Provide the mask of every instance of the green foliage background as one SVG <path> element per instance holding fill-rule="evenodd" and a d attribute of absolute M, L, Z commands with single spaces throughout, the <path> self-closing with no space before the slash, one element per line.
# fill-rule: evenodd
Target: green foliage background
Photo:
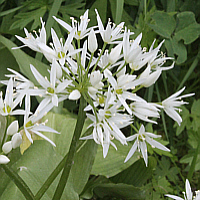
<path fill-rule="evenodd" d="M 185 86 L 185 93 L 195 92 L 195 96 L 186 100 L 190 103 L 182 108 L 181 114 L 183 121 L 180 127 L 163 114 L 156 127 L 147 124 L 149 131 L 159 132 L 163 137 L 172 153 L 163 154 L 159 151 L 149 147 L 149 164 L 147 168 L 137 154 L 125 165 L 123 162 L 130 146 L 123 147 L 119 146 L 118 152 L 111 148 L 106 159 L 102 159 L 102 149 L 97 147 L 92 141 L 80 142 L 75 160 L 77 164 L 73 168 L 62 199 L 72 200 L 81 199 L 151 199 L 155 200 L 165 199 L 164 194 L 173 194 L 180 195 L 184 188 L 186 177 L 190 181 L 193 191 L 200 188 L 200 78 L 200 68 L 199 64 L 200 54 L 200 0 L 72 0 L 0 0 L 0 80 L 4 80 L 8 67 L 19 71 L 33 81 L 35 81 L 29 69 L 30 62 L 43 74 L 47 74 L 48 64 L 39 53 L 35 53 L 26 48 L 19 50 L 11 50 L 12 47 L 21 45 L 14 35 L 24 36 L 23 28 L 26 27 L 29 31 L 38 30 L 40 26 L 40 16 L 46 22 L 47 38 L 50 43 L 50 28 L 54 27 L 59 37 L 65 34 L 64 30 L 53 20 L 52 15 L 58 16 L 71 24 L 70 16 L 77 18 L 84 13 L 86 9 L 89 9 L 90 26 L 96 24 L 95 8 L 97 9 L 104 23 L 106 23 L 108 17 L 117 24 L 124 20 L 126 26 L 134 32 L 133 38 L 142 32 L 142 46 L 149 48 L 155 38 L 157 43 L 166 40 L 161 50 L 175 59 L 175 67 L 171 70 L 163 73 L 158 82 L 147 90 L 142 91 L 146 101 L 160 101 Z M 21 156 L 18 148 L 8 156 L 13 160 L 9 165 L 27 184 L 35 195 L 47 178 L 60 162 L 68 150 L 76 120 L 77 104 L 68 102 L 64 105 L 65 110 L 59 113 L 51 112 L 48 116 L 50 126 L 61 132 L 59 138 L 52 136 L 52 140 L 56 142 L 57 147 L 53 148 L 44 141 L 37 141 Z M 0 167 L 0 200 L 25 199 L 18 188 Z M 57 177 L 41 199 L 51 199 L 58 181 Z M 32 105 L 37 106 L 36 99 Z M 0 117 L 1 125 L 4 119 Z M 2 124 L 0 132 L 4 129 Z M 1 84 L 1 90 L 5 89 Z M 65 120 L 69 122 L 67 126 Z"/>

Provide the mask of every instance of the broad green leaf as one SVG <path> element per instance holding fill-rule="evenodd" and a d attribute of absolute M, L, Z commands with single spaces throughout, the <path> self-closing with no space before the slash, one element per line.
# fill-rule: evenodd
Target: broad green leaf
<path fill-rule="evenodd" d="M 80 141 L 80 143 L 78 146 L 77 153 L 75 156 L 74 162 L 71 173 L 69 178 L 71 183 L 72 182 L 73 182 L 73 186 L 75 191 L 79 194 L 81 193 L 83 189 L 89 178 L 92 167 L 95 157 L 97 149 L 97 144 L 93 141 Z M 45 117 L 44 120 L 48 118 L 48 122 L 47 125 L 61 133 L 60 134 L 60 135 L 53 134 L 49 135 L 48 133 L 48 137 L 54 141 L 56 145 L 55 151 L 59 154 L 63 156 L 68 152 L 71 142 L 73 136 L 74 130 L 76 123 L 76 115 L 70 113 L 64 112 L 66 113 L 65 115 L 61 114 L 53 113 L 49 112 Z M 84 133 L 88 125 L 87 119 L 83 129 L 83 133 Z"/>
<path fill-rule="evenodd" d="M 184 46 L 183 41 L 178 41 L 174 38 L 169 38 L 171 39 L 166 39 L 165 42 L 165 46 L 167 50 L 169 56 L 171 56 L 176 57 L 172 55 L 176 55 L 178 56 L 176 62 L 176 64 L 180 64 L 185 62 L 187 59 L 187 51 L 185 45 Z"/>
<path fill-rule="evenodd" d="M 46 179 L 54 169 L 61 159 L 62 157 L 54 151 L 52 145 L 45 141 L 34 141 L 34 143 L 24 154 L 12 167 L 14 170 L 18 171 L 18 173 L 23 179 L 30 188 L 34 194 L 37 192 L 42 185 Z M 21 194 L 21 193 L 18 189 L 14 184 L 12 181 L 4 191 L 1 197 L 2 200 L 7 200 L 7 199 L 11 200 L 18 199 L 23 200 L 24 198 Z M 68 187 L 66 187 L 64 194 L 62 199 L 71 199 L 78 200 L 78 194 L 73 190 L 72 185 L 68 183 Z M 58 182 L 58 177 L 52 184 L 45 194 L 42 200 L 51 200 L 54 193 L 55 188 Z"/>
<path fill-rule="evenodd" d="M 115 183 L 122 183 L 131 185 L 135 186 L 140 187 L 151 177 L 155 168 L 157 164 L 156 159 L 153 157 L 149 157 L 148 160 L 148 166 L 147 168 L 143 160 L 141 159 L 132 164 L 132 165 L 125 170 L 115 176 L 111 177 L 110 180 Z"/>
<path fill-rule="evenodd" d="M 97 145 L 94 141 L 88 140 L 90 141 L 86 141 L 84 146 L 78 150 L 77 154 L 75 155 L 74 164 L 72 168 L 71 175 L 71 177 L 73 181 L 73 187 L 75 191 L 79 194 L 82 192 L 85 186 L 88 181 L 92 167 L 95 157 L 97 149 Z"/>
<path fill-rule="evenodd" d="M 49 69 L 49 66 L 35 59 L 24 53 L 21 49 L 17 49 L 13 50 L 12 47 L 16 47 L 16 45 L 11 41 L 4 37 L 0 35 L 0 42 L 6 47 L 7 47 L 11 54 L 15 57 L 16 61 L 17 62 L 22 73 L 26 76 L 33 82 L 37 84 L 37 82 L 34 77 L 30 69 L 30 64 L 31 64 L 43 75 L 49 76 L 47 69 Z"/>
<path fill-rule="evenodd" d="M 9 78 L 5 77 L 5 74 L 9 74 L 12 72 L 7 71 L 7 68 L 11 68 L 17 71 L 19 70 L 19 68 L 14 57 L 13 56 L 7 48 L 3 46 L 0 50 L 0 67 L 1 71 L 0 76 L 0 80 L 6 80 Z M 1 86 L 2 86 L 1 82 L 0 85 Z M 0 45 L 1 47 L 1 43 Z"/>
<path fill-rule="evenodd" d="M 175 29 L 176 25 L 176 22 L 173 16 L 172 16 L 167 13 L 159 11 L 156 11 L 152 16 L 152 21 L 153 19 L 154 23 L 148 24 L 156 33 L 166 38 L 170 38 Z"/>
<path fill-rule="evenodd" d="M 180 41 L 182 39 L 184 40 L 184 44 L 189 44 L 196 40 L 199 37 L 200 33 L 200 24 L 197 23 L 195 17 L 194 13 L 190 12 L 182 12 L 177 15 L 178 24 L 175 33 L 175 37 L 177 41 Z"/>
<path fill-rule="evenodd" d="M 145 198 L 145 191 L 139 188 L 135 187 L 131 185 L 122 184 L 106 183 L 108 184 L 103 183 L 105 184 L 98 185 L 95 189 L 94 187 L 94 192 L 98 197 L 103 198 L 110 197 L 114 197 L 122 199 L 134 199 L 141 200 Z"/>
<path fill-rule="evenodd" d="M 120 143 L 119 142 L 115 142 L 116 145 L 118 149 L 116 151 L 111 145 L 110 147 L 107 155 L 106 158 L 103 158 L 103 151 L 102 146 L 99 145 L 97 152 L 97 153 L 94 164 L 92 169 L 91 174 L 98 175 L 103 175 L 107 177 L 110 177 L 115 175 L 127 168 L 139 159 L 139 156 L 140 154 L 136 152 L 133 156 L 128 162 L 124 163 L 124 161 L 131 147 L 131 145 L 129 146 L 124 146 Z"/>

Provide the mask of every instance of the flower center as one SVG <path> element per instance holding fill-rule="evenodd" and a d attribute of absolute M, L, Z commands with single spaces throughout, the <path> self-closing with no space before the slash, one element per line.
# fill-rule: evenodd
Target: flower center
<path fill-rule="evenodd" d="M 50 87 L 48 87 L 47 90 L 48 93 L 54 94 L 54 89 Z"/>
<path fill-rule="evenodd" d="M 65 57 L 65 53 L 61 51 L 61 52 L 58 53 L 58 58 L 60 59 Z"/>
<path fill-rule="evenodd" d="M 105 116 L 108 120 L 111 116 L 111 112 L 109 110 L 105 112 Z"/>
<path fill-rule="evenodd" d="M 27 127 L 27 128 L 32 126 L 35 125 L 31 122 L 33 121 L 30 121 L 26 123 L 25 127 Z"/>
<path fill-rule="evenodd" d="M 99 104 L 103 104 L 104 102 L 105 101 L 103 96 L 100 96 L 99 99 Z"/>
<path fill-rule="evenodd" d="M 145 140 L 145 136 L 143 135 L 139 135 L 138 140 L 139 138 L 139 141 L 143 142 Z"/>
<path fill-rule="evenodd" d="M 11 107 L 7 105 L 5 110 L 5 107 L 3 108 L 4 114 L 6 111 L 7 108 L 7 113 L 10 113 L 11 109 Z"/>
<path fill-rule="evenodd" d="M 120 95 L 121 93 L 122 95 L 123 91 L 120 87 L 120 89 L 115 90 L 116 93 Z"/>

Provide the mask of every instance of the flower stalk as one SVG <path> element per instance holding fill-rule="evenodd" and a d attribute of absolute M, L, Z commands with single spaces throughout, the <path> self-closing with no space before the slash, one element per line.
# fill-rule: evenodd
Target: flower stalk
<path fill-rule="evenodd" d="M 74 163 L 73 162 L 77 147 L 77 143 L 80 137 L 83 127 L 85 120 L 85 114 L 84 110 L 85 106 L 85 99 L 81 95 L 80 102 L 78 116 L 78 117 L 72 140 L 69 151 L 67 156 L 62 174 L 59 182 L 54 195 L 53 200 L 55 200 L 60 199 L 62 195 L 66 184 L 69 177 L 70 172 L 72 167 Z"/>

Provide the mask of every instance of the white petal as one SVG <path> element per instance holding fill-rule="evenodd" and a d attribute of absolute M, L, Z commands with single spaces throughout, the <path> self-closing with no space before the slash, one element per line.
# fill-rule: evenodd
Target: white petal
<path fill-rule="evenodd" d="M 11 141 L 4 143 L 4 145 L 2 147 L 3 152 L 6 154 L 7 154 L 12 150 L 12 146 Z"/>
<path fill-rule="evenodd" d="M 4 155 L 0 155 L 0 164 L 6 164 L 11 161 L 9 159 L 8 157 Z"/>
<path fill-rule="evenodd" d="M 193 195 L 190 184 L 187 178 L 186 181 L 185 186 L 186 184 L 185 188 L 186 186 L 186 195 L 188 200 L 192 200 Z"/>
<path fill-rule="evenodd" d="M 80 92 L 76 89 L 77 90 L 74 90 L 70 93 L 69 98 L 71 100 L 78 100 L 81 96 Z"/>
<path fill-rule="evenodd" d="M 11 140 L 12 146 L 13 150 L 14 149 L 20 146 L 22 142 L 22 137 L 20 133 L 17 133 L 13 135 Z"/>
<path fill-rule="evenodd" d="M 174 195 L 172 195 L 166 194 L 168 195 L 164 195 L 171 198 L 175 200 L 184 200 L 184 199 Z"/>
<path fill-rule="evenodd" d="M 93 29 L 91 29 L 91 30 L 88 37 L 88 48 L 91 53 L 93 53 L 97 50 L 98 46 L 96 37 L 95 33 Z"/>
<path fill-rule="evenodd" d="M 7 135 L 12 135 L 18 132 L 19 127 L 18 120 L 16 120 L 12 122 L 7 129 Z"/>
<path fill-rule="evenodd" d="M 135 141 L 128 154 L 124 162 L 124 163 L 128 161 L 132 156 L 135 152 L 137 148 L 137 141 Z"/>

